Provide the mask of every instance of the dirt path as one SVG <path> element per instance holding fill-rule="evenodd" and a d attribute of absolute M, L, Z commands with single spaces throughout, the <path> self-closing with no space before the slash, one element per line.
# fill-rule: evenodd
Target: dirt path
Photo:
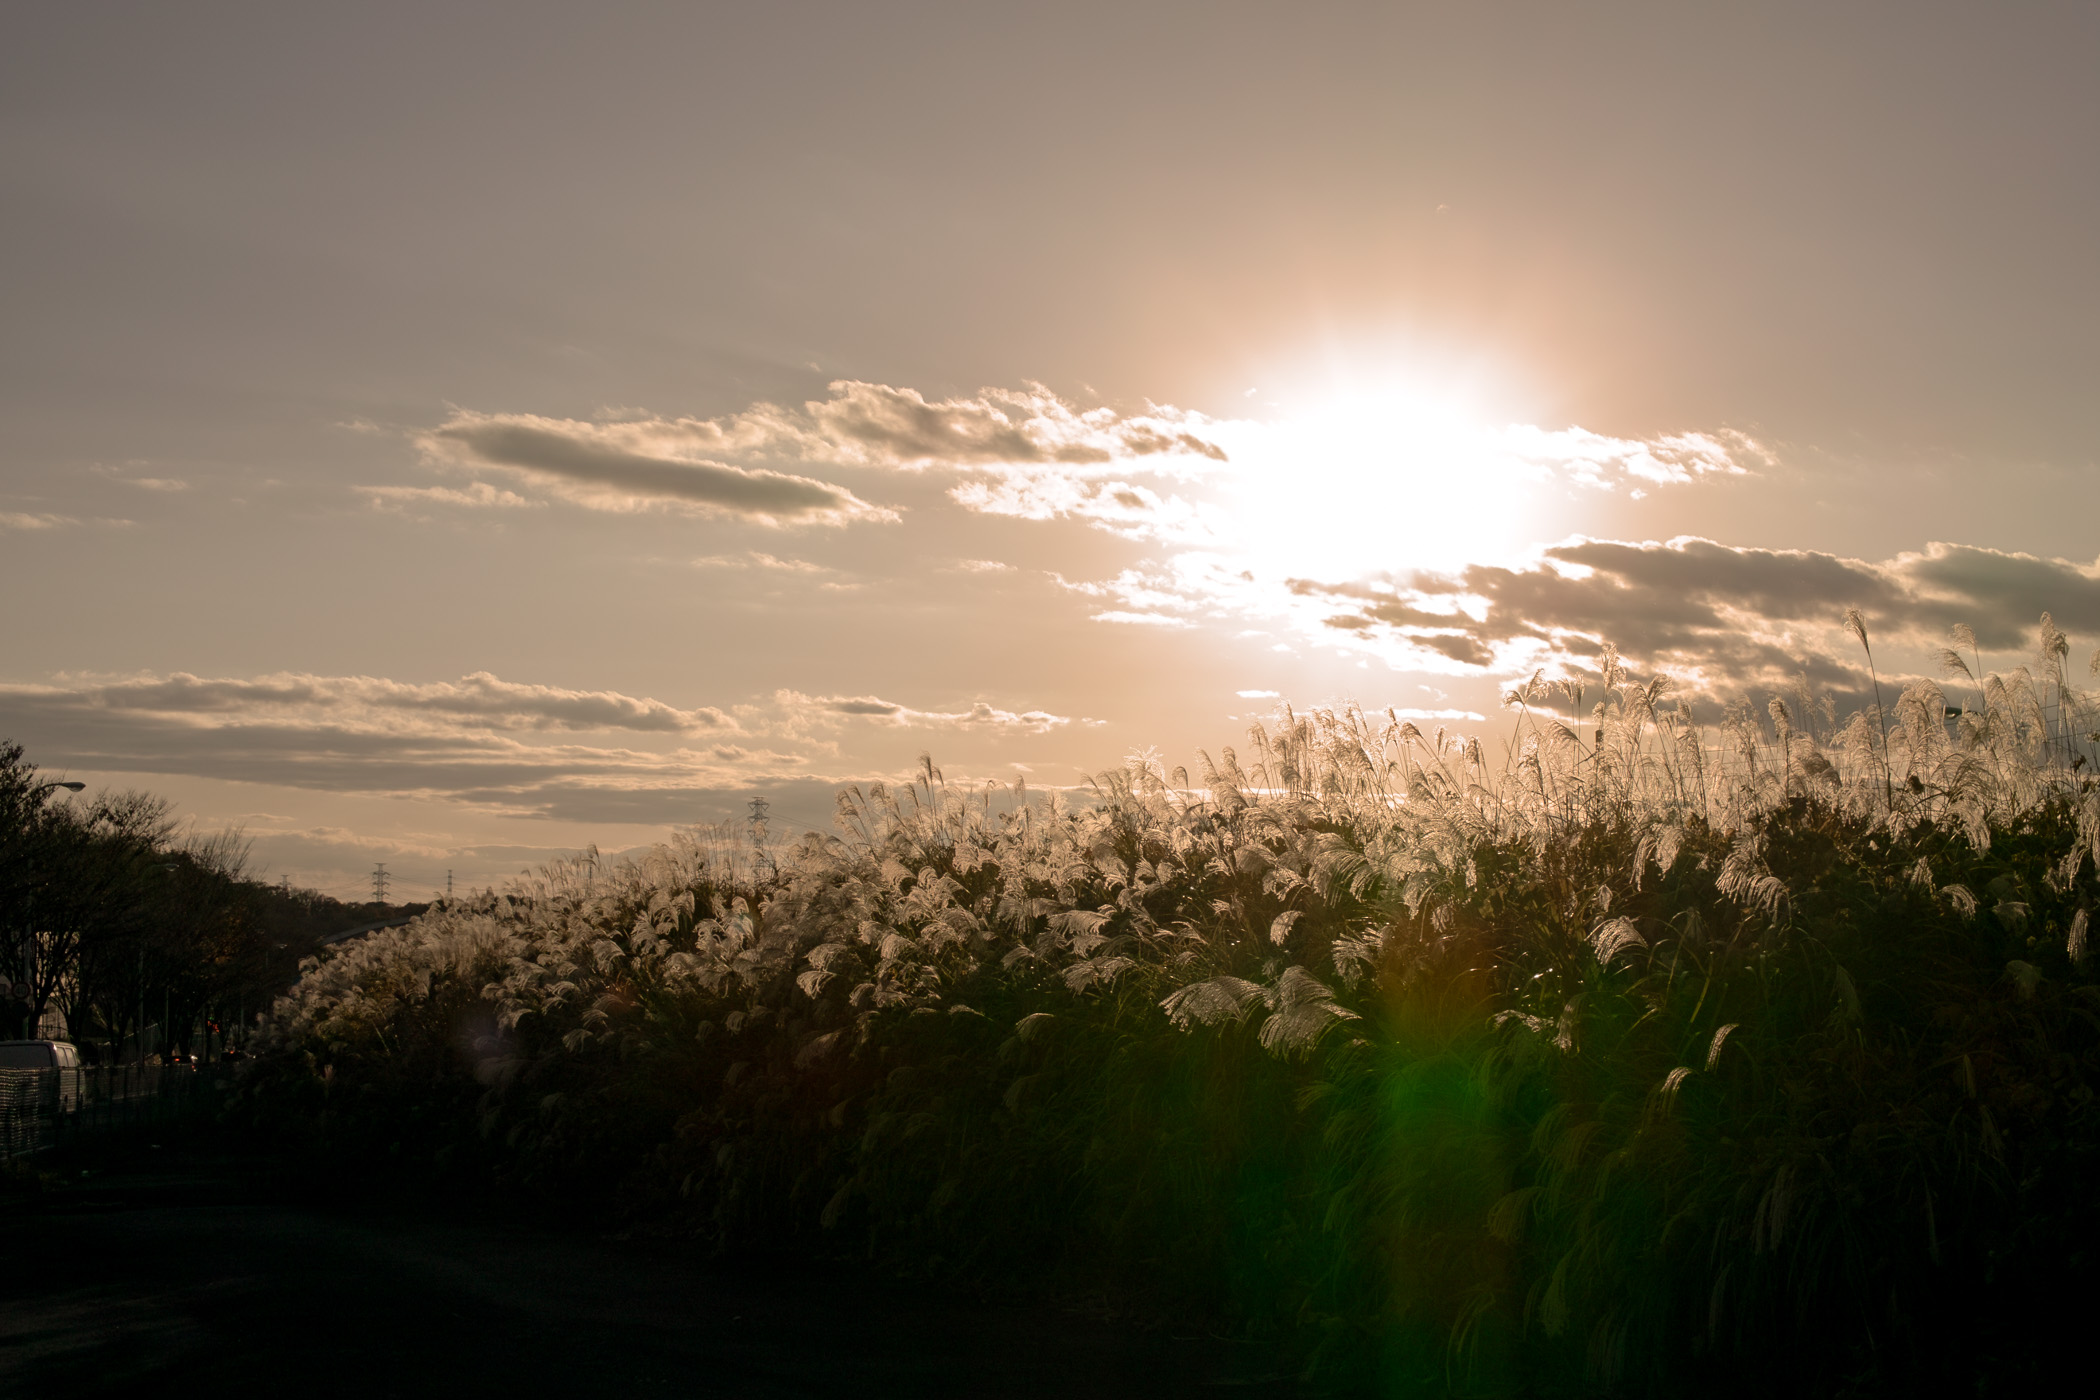
<path fill-rule="evenodd" d="M 672 1247 L 556 1233 L 427 1212 L 325 1209 L 272 1192 L 255 1158 L 146 1148 L 56 1192 L 6 1206 L 0 1264 L 0 1395 L 291 1394 L 306 1396 L 548 1395 L 1149 1397 L 1290 1394 L 1290 1387 L 1258 1374 L 1262 1359 L 1219 1341 L 1136 1330 L 1061 1312 L 977 1304 L 862 1278 L 750 1273 L 696 1260 Z"/>

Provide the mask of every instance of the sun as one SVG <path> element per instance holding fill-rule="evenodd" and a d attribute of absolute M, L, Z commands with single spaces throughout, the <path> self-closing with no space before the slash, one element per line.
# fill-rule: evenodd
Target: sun
<path fill-rule="evenodd" d="M 1224 506 L 1237 525 L 1243 554 L 1273 578 L 1364 579 L 1422 571 L 1452 572 L 1473 564 L 1511 562 L 1536 543 L 1547 521 L 1551 482 L 1520 450 L 1509 426 L 1493 421 L 1471 397 L 1435 386 L 1391 382 L 1364 387 L 1348 386 L 1261 421 L 1240 424 L 1227 446 L 1236 468 L 1225 475 Z"/>

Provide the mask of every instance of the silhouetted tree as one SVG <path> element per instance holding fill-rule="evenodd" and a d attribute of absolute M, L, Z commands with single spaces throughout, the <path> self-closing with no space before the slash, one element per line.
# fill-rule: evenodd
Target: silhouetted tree
<path fill-rule="evenodd" d="M 248 877 L 249 847 L 236 831 L 182 840 L 166 799 L 136 791 L 99 793 L 88 802 L 54 802 L 58 784 L 41 777 L 18 743 L 0 742 L 0 979 L 0 1038 L 28 1036 L 53 1004 L 65 1015 L 71 1037 L 105 1060 L 158 1048 L 189 1054 L 201 1029 L 206 1050 L 223 1048 L 231 1029 L 249 1022 L 296 978 L 298 963 L 334 933 L 420 908 L 345 904 L 314 892 L 269 886 Z"/>

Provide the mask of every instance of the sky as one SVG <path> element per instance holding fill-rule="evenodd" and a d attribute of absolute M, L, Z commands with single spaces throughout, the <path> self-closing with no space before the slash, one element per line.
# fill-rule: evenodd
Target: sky
<path fill-rule="evenodd" d="M 259 874 L 351 898 L 385 861 L 395 899 L 493 882 L 588 843 L 623 851 L 769 798 L 776 832 L 827 827 L 837 785 L 904 777 L 929 753 L 950 783 L 1070 787 L 1143 751 L 1192 768 L 1278 709 L 1354 703 L 1471 733 L 1508 724 L 1501 697 L 1524 676 L 1590 674 L 1605 642 L 1706 710 L 1807 678 L 1850 704 L 1866 692 L 1844 609 L 1861 608 L 1886 675 L 1923 676 L 1955 623 L 1975 629 L 1986 670 L 2019 665 L 2046 608 L 2083 655 L 2100 641 L 2100 466 L 2092 408 L 2100 370 L 2100 11 L 2087 5 L 768 4 L 81 4 L 10 9 L 0 71 L 0 732 L 55 775 L 166 794 L 199 830 L 242 829 Z"/>

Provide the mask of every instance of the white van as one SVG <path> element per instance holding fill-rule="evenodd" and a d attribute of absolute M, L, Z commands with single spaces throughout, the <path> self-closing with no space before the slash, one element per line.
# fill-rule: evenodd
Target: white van
<path fill-rule="evenodd" d="M 77 1048 L 68 1042 L 48 1040 L 0 1041 L 0 1075 L 13 1080 L 23 1071 L 36 1071 L 43 1082 L 42 1100 L 45 1108 L 65 1112 L 78 1110 L 82 1094 L 83 1071 Z"/>

